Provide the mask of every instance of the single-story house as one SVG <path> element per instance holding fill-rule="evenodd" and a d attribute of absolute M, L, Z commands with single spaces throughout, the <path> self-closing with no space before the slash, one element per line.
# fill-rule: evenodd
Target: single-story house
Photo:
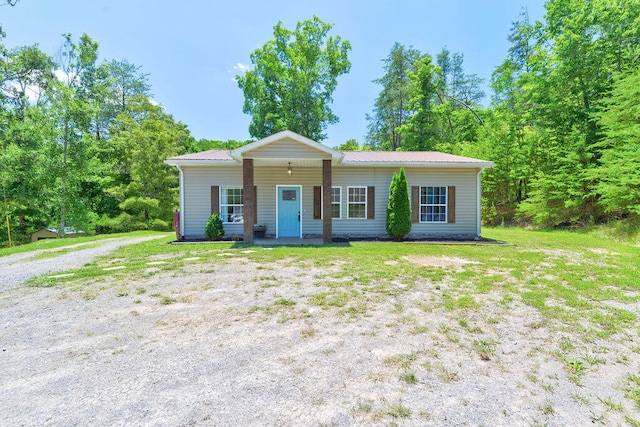
<path fill-rule="evenodd" d="M 43 228 L 37 230 L 30 234 L 30 242 L 33 242 L 45 239 L 53 239 L 58 238 L 58 229 L 52 228 Z M 65 237 L 72 238 L 85 235 L 87 233 L 81 230 L 76 230 L 71 227 L 64 227 L 64 233 Z"/>
<path fill-rule="evenodd" d="M 212 213 L 219 213 L 222 218 L 226 238 L 236 234 L 249 243 L 254 242 L 254 224 L 266 226 L 266 237 L 285 238 L 301 238 L 322 237 L 325 244 L 335 238 L 386 237 L 386 211 L 392 175 L 403 167 L 406 173 L 412 210 L 412 228 L 408 238 L 421 239 L 433 238 L 476 239 L 480 237 L 481 172 L 485 168 L 495 166 L 492 162 L 437 152 L 407 152 L 339 151 L 290 131 L 283 131 L 233 150 L 211 150 L 168 158 L 165 162 L 178 168 L 180 177 L 180 232 L 185 240 L 204 238 L 205 224 Z"/>

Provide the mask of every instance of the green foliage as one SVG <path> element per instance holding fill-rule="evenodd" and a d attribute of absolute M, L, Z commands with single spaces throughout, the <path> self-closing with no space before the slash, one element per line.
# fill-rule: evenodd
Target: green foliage
<path fill-rule="evenodd" d="M 495 161 L 496 168 L 486 171 L 483 178 L 484 212 L 492 212 L 494 221 L 510 220 L 516 211 L 519 219 L 542 226 L 575 226 L 635 216 L 633 210 L 637 203 L 637 142 L 624 136 L 633 136 L 637 120 L 630 119 L 637 103 L 636 81 L 630 76 L 638 71 L 638 46 L 640 42 L 640 5 L 632 0 L 612 4 L 602 0 L 583 2 L 571 0 L 552 0 L 547 3 L 545 21 L 531 24 L 525 11 L 514 24 L 508 38 L 512 44 L 507 57 L 492 75 L 493 110 L 479 136 L 478 144 L 467 151 L 468 155 Z"/>
<path fill-rule="evenodd" d="M 109 232 L 151 228 L 164 230 L 177 203 L 177 171 L 164 163 L 165 158 L 196 150 L 196 144 L 184 125 L 176 122 L 159 107 L 153 105 L 147 97 L 150 93 L 147 75 L 125 60 L 100 63 L 98 59 L 98 43 L 85 34 L 77 39 L 66 33 L 55 60 L 32 45 L 9 50 L 0 45 L 1 68 L 0 73 L 0 178 L 2 186 L 3 211 L 9 218 L 14 243 L 26 241 L 29 233 L 39 228 L 70 226 L 87 231 Z M 137 198 L 155 199 L 159 205 L 149 210 L 124 212 L 121 203 Z M 0 245 L 7 241 L 6 233 L 0 233 Z"/>
<path fill-rule="evenodd" d="M 607 212 L 622 216 L 640 216 L 640 106 L 638 102 L 640 98 L 640 70 L 636 69 L 633 73 L 617 75 L 611 95 L 603 101 L 605 108 L 600 115 L 600 122 L 603 126 L 605 131 L 605 137 L 600 145 L 603 149 L 599 164 L 593 171 L 591 177 L 598 182 L 594 189 L 600 197 L 599 202 Z"/>
<path fill-rule="evenodd" d="M 214 149 L 221 149 L 232 150 L 240 147 L 252 142 L 251 140 L 242 141 L 232 140 L 223 141 L 217 140 L 209 140 L 204 138 L 199 140 L 195 144 L 195 151 L 198 152 Z"/>
<path fill-rule="evenodd" d="M 351 48 L 349 41 L 344 41 L 338 36 L 327 36 L 332 27 L 315 16 L 310 20 L 306 20 L 298 23 L 294 32 L 285 28 L 280 21 L 274 28 L 274 38 L 251 54 L 251 61 L 255 68 L 242 76 L 237 76 L 238 84 L 245 97 L 243 111 L 252 116 L 249 132 L 254 138 L 262 138 L 286 129 L 293 131 L 317 141 L 322 141 L 327 135 L 323 132 L 329 124 L 337 123 L 338 119 L 332 112 L 328 105 L 332 102 L 332 95 L 337 85 L 337 77 L 348 72 L 351 66 L 346 54 Z"/>
<path fill-rule="evenodd" d="M 402 146 L 402 138 L 397 129 L 412 115 L 408 105 L 410 95 L 408 74 L 413 72 L 421 55 L 419 51 L 411 47 L 406 47 L 396 42 L 391 49 L 390 53 L 384 60 L 384 75 L 372 82 L 382 85 L 382 89 L 375 102 L 372 116 L 366 115 L 369 122 L 367 140 L 370 147 L 380 149 L 395 150 Z"/>
<path fill-rule="evenodd" d="M 485 95 L 480 88 L 483 80 L 475 75 L 465 74 L 463 68 L 463 55 L 459 53 L 451 53 L 445 48 L 438 54 L 436 64 L 429 54 L 422 54 L 415 49 L 395 43 L 384 63 L 385 76 L 373 81 L 383 87 L 375 102 L 372 116 L 366 116 L 369 121 L 367 139 L 369 147 L 376 149 L 413 151 L 438 150 L 455 151 L 457 143 L 475 141 L 483 121 L 478 114 L 478 104 Z"/>
<path fill-rule="evenodd" d="M 344 143 L 334 148 L 337 150 L 344 151 L 357 151 L 361 148 L 360 147 L 358 143 L 355 139 L 349 139 Z"/>
<path fill-rule="evenodd" d="M 224 234 L 223 224 L 221 219 L 220 214 L 216 213 L 211 215 L 207 222 L 205 226 L 205 235 L 208 240 L 220 240 Z"/>
<path fill-rule="evenodd" d="M 390 186 L 386 220 L 386 232 L 395 240 L 401 241 L 408 235 L 411 230 L 411 207 L 408 192 L 408 186 L 404 169 L 402 167 L 398 173 L 394 173 Z"/>

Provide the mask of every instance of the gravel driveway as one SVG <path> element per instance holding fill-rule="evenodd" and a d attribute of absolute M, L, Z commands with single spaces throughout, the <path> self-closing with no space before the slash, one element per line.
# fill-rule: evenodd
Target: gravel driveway
<path fill-rule="evenodd" d="M 100 256 L 107 254 L 122 246 L 159 238 L 165 236 L 159 235 L 132 239 L 107 239 L 100 241 L 67 246 L 60 248 L 33 251 L 0 257 L 0 291 L 11 289 L 19 286 L 31 278 L 44 274 L 58 272 L 78 268 Z M 37 260 L 29 260 L 44 253 L 59 251 L 65 249 L 82 247 L 90 244 L 90 248 L 75 250 L 65 254 Z"/>
<path fill-rule="evenodd" d="M 310 302 L 338 284 L 330 276 L 343 267 L 339 262 L 328 266 L 296 265 L 285 258 L 265 266 L 244 254 L 267 249 L 266 248 L 224 250 L 207 262 L 192 255 L 155 256 L 142 276 L 119 272 L 94 280 L 81 280 L 45 288 L 19 287 L 17 278 L 0 293 L 0 426 L 192 426 L 532 426 L 625 425 L 625 414 L 618 406 L 625 402 L 623 384 L 630 373 L 640 372 L 640 337 L 634 334 L 590 345 L 607 348 L 578 381 L 571 381 L 563 364 L 550 350 L 573 338 L 570 331 L 542 321 L 537 311 L 522 303 L 499 304 L 487 293 L 479 310 L 463 312 L 431 308 L 443 292 L 426 282 L 410 292 L 403 292 L 404 283 L 391 282 L 394 292 L 381 297 L 365 284 L 352 283 L 353 287 L 371 296 L 361 304 L 321 307 Z M 17 256 L 2 265 L 3 278 L 7 264 L 23 280 L 39 272 L 52 272 L 87 262 L 90 257 L 142 239 L 105 242 L 102 246 L 35 262 Z M 494 347 L 486 361 L 474 349 L 482 341 Z M 638 418 L 638 412 L 625 403 L 627 412 Z M 436 285 L 448 292 L 446 281 Z M 438 258 L 429 262 L 443 264 L 446 259 Z"/>

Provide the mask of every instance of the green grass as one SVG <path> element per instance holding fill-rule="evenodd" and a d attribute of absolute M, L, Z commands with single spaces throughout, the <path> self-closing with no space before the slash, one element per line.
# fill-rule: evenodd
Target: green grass
<path fill-rule="evenodd" d="M 31 243 L 12 247 L 0 248 L 0 257 L 20 253 L 28 252 L 36 250 L 61 248 L 66 246 L 86 243 L 116 238 L 129 238 L 142 237 L 162 234 L 169 235 L 171 233 L 164 233 L 149 231 L 136 231 L 138 232 L 110 234 L 59 239 L 45 239 Z M 88 248 L 92 246 L 84 246 Z"/>
<path fill-rule="evenodd" d="M 167 245 L 174 235 L 166 233 L 166 237 L 123 247 L 73 272 L 75 276 L 53 279 L 41 276 L 29 282 L 33 286 L 53 286 L 98 281 L 107 276 L 122 279 L 145 278 L 161 272 L 174 271 L 178 274 L 185 263 L 182 259 L 198 255 L 199 260 L 188 263 L 217 268 L 227 262 L 222 253 L 231 253 L 253 262 L 263 269 L 278 263 L 287 266 L 322 270 L 299 303 L 318 306 L 352 317 L 363 316 L 380 304 L 390 301 L 392 313 L 407 310 L 397 299 L 415 292 L 427 292 L 430 298 L 419 303 L 419 309 L 430 312 L 450 312 L 453 318 L 464 318 L 473 313 L 481 313 L 488 299 L 499 302 L 505 312 L 518 304 L 528 305 L 541 315 L 540 325 L 562 325 L 586 340 L 608 337 L 633 328 L 637 321 L 636 315 L 623 305 L 640 302 L 639 262 L 640 246 L 636 241 L 619 241 L 603 235 L 602 228 L 579 232 L 561 231 L 532 231 L 514 228 L 483 228 L 483 237 L 508 243 L 505 245 L 446 245 L 354 242 L 315 246 L 275 246 L 269 251 L 257 246 L 252 253 L 243 253 L 251 245 L 229 242 L 213 244 Z M 141 232 L 126 234 L 43 241 L 17 248 L 0 250 L 0 255 L 34 249 L 55 248 L 109 238 L 147 236 L 155 233 Z M 421 257 L 425 259 L 457 258 L 473 262 L 452 268 L 416 262 Z M 259 274 L 255 277 L 263 286 L 273 283 L 286 284 L 273 275 Z M 151 267 L 147 263 L 159 255 L 167 263 Z M 104 271 L 110 265 L 124 265 L 124 270 Z M 293 305 L 290 300 L 275 301 L 275 305 Z"/>
<path fill-rule="evenodd" d="M 504 359 L 500 341 L 496 339 L 495 330 L 507 328 L 511 317 L 525 310 L 536 315 L 525 323 L 531 330 L 544 328 L 549 337 L 549 348 L 536 349 L 564 368 L 561 376 L 550 381 L 534 371 L 528 378 L 546 393 L 554 393 L 560 380 L 580 385 L 603 364 L 613 362 L 606 352 L 607 343 L 617 343 L 639 334 L 638 319 L 633 309 L 640 301 L 640 245 L 639 241 L 615 239 L 603 229 L 584 231 L 535 231 L 507 228 L 483 228 L 483 237 L 506 242 L 498 245 L 447 245 L 355 242 L 315 246 L 276 246 L 267 250 L 262 247 L 230 242 L 169 245 L 174 235 L 122 247 L 72 272 L 74 276 L 52 279 L 42 276 L 29 281 L 29 286 L 60 286 L 88 301 L 108 297 L 145 305 L 152 296 L 154 304 L 180 306 L 188 300 L 178 290 L 159 288 L 148 278 L 163 274 L 176 277 L 196 271 L 213 279 L 190 290 L 196 300 L 216 280 L 221 279 L 229 265 L 237 269 L 238 261 L 254 275 L 253 281 L 228 284 L 243 290 L 245 285 L 257 296 L 244 307 L 245 312 L 281 323 L 308 318 L 310 312 L 322 312 L 322 316 L 335 314 L 342 323 L 386 313 L 385 323 L 370 325 L 361 333 L 364 337 L 393 335 L 401 340 L 423 338 L 438 345 L 432 347 L 399 349 L 396 354 L 379 360 L 381 378 L 394 378 L 407 388 L 424 386 L 418 380 L 428 373 L 446 384 L 464 378 L 465 366 L 445 366 L 437 356 L 452 347 L 462 349 L 472 357 L 486 361 L 484 366 L 500 366 Z M 0 256 L 32 249 L 58 248 L 61 252 L 75 250 L 64 246 L 107 238 L 148 236 L 151 232 L 41 242 L 23 247 L 0 251 Z M 377 416 L 398 419 L 411 416 L 411 409 L 402 405 L 386 405 L 377 412 L 367 403 L 361 411 Z M 621 386 L 630 405 L 640 409 L 640 377 L 634 372 Z M 310 323 L 299 330 L 300 337 L 312 341 L 327 333 Z M 603 396 L 597 399 L 608 411 L 622 411 L 622 403 Z M 446 260 L 451 257 L 471 262 L 451 266 L 429 265 L 428 260 Z M 542 415 L 551 416 L 556 412 L 550 399 L 538 406 Z M 640 350 L 620 355 L 616 363 L 630 363 Z M 438 322 L 426 324 L 419 316 L 425 313 L 437 316 Z M 574 394 L 573 399 L 584 405 L 590 404 L 586 396 Z M 123 270 L 104 271 L 105 266 L 125 265 Z M 297 274 L 280 274 L 283 269 L 297 268 Z M 151 260 L 163 260 L 165 264 L 149 266 Z"/>
<path fill-rule="evenodd" d="M 34 261 L 46 259 L 64 255 L 68 253 L 97 247 L 100 245 L 96 242 L 92 243 L 88 242 L 78 246 L 62 247 L 42 252 L 28 259 L 31 261 Z"/>

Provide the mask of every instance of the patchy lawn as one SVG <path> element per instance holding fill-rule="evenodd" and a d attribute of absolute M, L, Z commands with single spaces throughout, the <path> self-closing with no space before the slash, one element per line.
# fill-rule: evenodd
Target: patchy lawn
<path fill-rule="evenodd" d="M 41 276 L 24 287 L 0 293 L 0 375 L 2 424 L 73 424 L 318 425 L 640 425 L 640 271 L 640 246 L 599 237 L 597 233 L 535 232 L 512 229 L 484 229 L 483 236 L 508 242 L 507 246 L 441 245 L 385 243 L 357 243 L 310 247 L 259 247 L 226 243 L 166 245 L 170 238 L 127 246 L 64 277 Z"/>

